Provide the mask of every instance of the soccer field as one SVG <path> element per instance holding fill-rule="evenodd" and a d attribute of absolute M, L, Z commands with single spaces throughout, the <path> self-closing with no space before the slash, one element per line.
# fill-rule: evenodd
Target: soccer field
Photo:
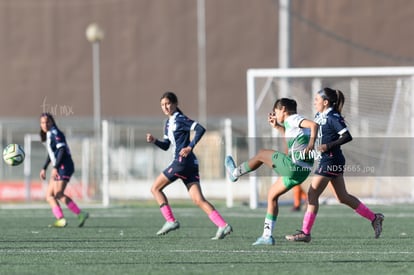
<path fill-rule="evenodd" d="M 230 209 L 218 207 L 222 214 L 233 227 L 235 231 L 223 240 L 215 241 L 209 239 L 215 234 L 216 228 L 199 208 L 187 203 L 176 204 L 172 202 L 173 209 L 181 224 L 181 228 L 164 236 L 156 236 L 155 232 L 162 226 L 163 221 L 157 205 L 122 206 L 107 208 L 88 208 L 91 215 L 84 228 L 78 228 L 76 218 L 69 212 L 65 211 L 69 224 L 64 229 L 48 228 L 53 219 L 50 210 L 46 208 L 34 209 L 11 209 L 3 207 L 0 211 L 0 274 L 414 274 L 414 205 L 403 205 L 391 206 L 375 205 L 370 207 L 375 211 L 382 211 L 385 216 L 383 235 L 378 239 L 374 239 L 371 224 L 348 208 L 340 205 L 322 205 L 312 235 L 312 241 L 308 243 L 294 243 L 284 240 L 284 235 L 293 232 L 301 227 L 303 213 L 292 213 L 289 206 L 282 206 L 274 235 L 276 242 L 275 246 L 255 246 L 251 245 L 262 232 L 265 209 L 252 210 L 246 207 L 240 206 Z"/>

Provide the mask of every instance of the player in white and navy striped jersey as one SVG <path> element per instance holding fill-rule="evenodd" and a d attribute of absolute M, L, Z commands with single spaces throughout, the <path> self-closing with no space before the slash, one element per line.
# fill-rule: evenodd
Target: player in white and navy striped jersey
<path fill-rule="evenodd" d="M 218 228 L 213 240 L 222 239 L 232 232 L 232 228 L 223 218 L 210 202 L 205 199 L 200 187 L 199 166 L 198 161 L 193 151 L 193 149 L 205 133 L 205 128 L 195 121 L 187 117 L 178 107 L 178 100 L 176 95 L 171 92 L 165 92 L 161 98 L 161 109 L 168 118 L 165 124 L 163 140 L 159 140 L 149 133 L 147 135 L 147 142 L 153 143 L 161 149 L 166 150 L 172 146 L 173 155 L 173 159 L 169 166 L 156 178 L 151 188 L 151 192 L 159 205 L 162 214 L 166 221 L 162 228 L 157 233 L 157 235 L 164 235 L 171 231 L 179 228 L 180 226 L 173 213 L 163 189 L 177 179 L 181 179 L 185 185 L 194 203 L 201 208 Z M 191 131 L 195 132 L 194 137 L 190 140 Z"/>
<path fill-rule="evenodd" d="M 346 169 L 345 162 L 345 158 L 340 147 L 353 139 L 341 114 L 345 99 L 341 91 L 328 88 L 324 88 L 317 93 L 314 100 L 314 106 L 317 112 L 315 120 L 319 125 L 318 138 L 316 148 L 322 155 L 308 191 L 308 204 L 306 212 L 303 219 L 302 229 L 291 235 L 287 235 L 286 239 L 293 241 L 311 242 L 311 231 L 317 215 L 319 207 L 319 197 L 325 189 L 328 184 L 331 184 L 332 189 L 338 201 L 354 209 L 357 214 L 371 221 L 374 231 L 375 238 L 380 237 L 382 230 L 382 223 L 384 219 L 384 215 L 380 213 L 375 213 L 357 198 L 347 192 L 343 174 Z"/>
<path fill-rule="evenodd" d="M 49 182 L 46 194 L 46 199 L 49 204 L 56 219 L 52 226 L 57 227 L 65 227 L 67 223 L 61 208 L 59 201 L 65 204 L 71 212 L 77 215 L 79 222 L 78 226 L 82 227 L 89 216 L 87 212 L 81 210 L 73 200 L 65 192 L 66 187 L 74 171 L 74 165 L 68 145 L 67 146 L 65 135 L 59 129 L 51 113 L 42 113 L 40 117 L 40 135 L 41 141 L 45 144 L 48 154 L 46 161 L 40 172 L 40 178 L 45 181 L 46 177 L 46 170 L 51 162 L 52 166 Z"/>

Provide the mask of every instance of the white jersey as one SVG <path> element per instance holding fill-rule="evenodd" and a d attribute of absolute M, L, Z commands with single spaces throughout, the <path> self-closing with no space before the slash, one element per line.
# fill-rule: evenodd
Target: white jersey
<path fill-rule="evenodd" d="M 307 157 L 303 155 L 303 151 L 307 146 L 309 142 L 310 136 L 310 129 L 306 128 L 301 128 L 300 124 L 305 118 L 298 114 L 294 114 L 287 117 L 284 122 L 285 132 L 285 136 L 288 147 L 288 155 L 292 157 L 293 162 L 298 164 L 301 166 L 309 166 L 302 161 L 313 163 L 313 160 L 308 159 Z"/>

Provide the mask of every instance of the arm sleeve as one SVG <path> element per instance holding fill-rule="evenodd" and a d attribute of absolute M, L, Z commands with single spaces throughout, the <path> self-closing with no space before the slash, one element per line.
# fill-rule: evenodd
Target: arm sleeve
<path fill-rule="evenodd" d="M 162 141 L 161 141 L 157 139 L 156 139 L 154 143 L 154 144 L 160 148 L 165 151 L 168 150 L 169 147 L 171 142 L 167 139 L 165 139 Z"/>
<path fill-rule="evenodd" d="M 196 147 L 195 146 L 200 140 L 206 131 L 204 127 L 197 123 L 194 128 L 195 134 L 192 140 L 189 145 L 192 148 Z"/>
<path fill-rule="evenodd" d="M 56 158 L 56 162 L 54 166 L 54 168 L 58 168 L 62 162 L 65 151 L 65 147 L 60 147 L 58 150 Z"/>
<path fill-rule="evenodd" d="M 344 131 L 346 132 L 342 133 L 338 139 L 332 142 L 327 144 L 327 149 L 329 150 L 334 147 L 337 146 L 339 146 L 351 141 L 352 139 L 352 137 L 349 131 Z"/>
<path fill-rule="evenodd" d="M 50 159 L 49 155 L 48 155 L 46 160 L 43 166 L 43 169 L 46 170 L 47 170 L 49 164 L 51 160 Z"/>

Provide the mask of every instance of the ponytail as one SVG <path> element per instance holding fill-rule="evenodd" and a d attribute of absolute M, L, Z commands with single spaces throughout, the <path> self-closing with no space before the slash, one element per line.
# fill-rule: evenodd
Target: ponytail
<path fill-rule="evenodd" d="M 345 102 L 345 98 L 343 94 L 340 90 L 335 90 L 336 92 L 337 98 L 336 102 L 333 107 L 334 107 L 335 111 L 337 111 L 340 115 L 343 108 Z"/>
<path fill-rule="evenodd" d="M 337 112 L 338 112 L 340 115 L 343 108 L 345 102 L 345 98 L 343 94 L 340 90 L 336 90 L 329 88 L 326 87 L 318 92 L 318 93 L 324 100 L 328 100 L 329 104 L 329 107 L 331 107 Z"/>
<path fill-rule="evenodd" d="M 176 109 L 181 115 L 185 115 L 184 114 L 181 109 L 177 107 Z"/>

